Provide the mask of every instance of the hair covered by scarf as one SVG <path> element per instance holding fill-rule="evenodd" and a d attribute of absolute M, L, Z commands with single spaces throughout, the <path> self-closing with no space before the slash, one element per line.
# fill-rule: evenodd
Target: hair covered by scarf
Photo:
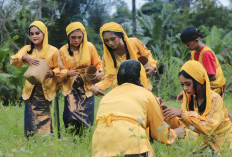
<path fill-rule="evenodd" d="M 36 26 L 44 35 L 44 37 L 42 45 L 42 49 L 39 56 L 42 58 L 46 58 L 46 54 L 49 52 L 47 52 L 48 44 L 48 33 L 47 28 L 43 22 L 39 21 L 35 21 L 31 23 L 29 27 L 30 28 L 34 26 Z"/>
<path fill-rule="evenodd" d="M 206 84 L 206 108 L 203 114 L 202 113 L 202 117 L 206 116 L 211 110 L 212 106 L 212 96 L 210 87 L 210 83 L 207 72 L 206 71 L 204 67 L 197 61 L 193 60 L 189 60 L 182 66 L 180 71 L 185 71 L 187 73 L 198 82 L 202 85 Z M 183 100 L 182 109 L 186 110 L 188 109 L 188 105 L 190 96 L 186 94 L 184 94 Z"/>
<path fill-rule="evenodd" d="M 103 36 L 103 32 L 108 31 L 116 32 L 120 32 L 123 33 L 124 41 L 125 41 L 129 52 L 130 58 L 130 59 L 134 59 L 137 60 L 137 57 L 136 52 L 134 52 L 133 48 L 129 42 L 127 34 L 124 31 L 121 25 L 117 23 L 113 22 L 111 22 L 103 25 L 100 29 L 100 36 L 103 43 L 103 47 L 104 51 L 103 57 L 105 62 L 105 70 L 106 70 L 108 74 L 115 74 L 116 72 L 116 68 L 114 66 L 114 62 L 108 49 L 104 42 Z"/>
<path fill-rule="evenodd" d="M 82 43 L 80 45 L 79 51 L 81 55 L 81 57 L 80 64 L 83 65 L 87 65 L 90 61 L 90 57 L 88 44 L 87 35 L 85 28 L 82 23 L 78 22 L 73 22 L 69 24 L 66 28 L 66 32 L 67 36 L 71 35 L 69 34 L 76 30 L 80 29 L 82 32 L 84 36 L 83 39 Z"/>

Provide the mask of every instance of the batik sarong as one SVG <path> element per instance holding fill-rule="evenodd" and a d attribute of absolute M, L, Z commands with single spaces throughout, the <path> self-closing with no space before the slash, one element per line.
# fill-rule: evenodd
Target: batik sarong
<path fill-rule="evenodd" d="M 35 133 L 43 134 L 47 134 L 51 133 L 52 129 L 51 116 L 50 111 L 50 107 L 52 103 L 52 102 L 45 99 L 42 88 L 41 84 L 39 85 L 35 85 L 31 95 L 29 99 L 25 101 L 25 109 L 24 124 L 25 136 L 27 137 L 31 136 Z"/>
<path fill-rule="evenodd" d="M 77 130 L 77 134 L 81 126 L 85 127 L 89 127 L 92 126 L 94 118 L 94 95 L 88 97 L 85 95 L 84 84 L 83 80 L 80 75 L 79 77 L 77 77 L 73 84 L 72 90 L 70 94 L 68 94 L 65 98 L 65 103 L 63 117 L 65 128 L 67 128 L 70 126 L 68 125 L 73 125 Z"/>

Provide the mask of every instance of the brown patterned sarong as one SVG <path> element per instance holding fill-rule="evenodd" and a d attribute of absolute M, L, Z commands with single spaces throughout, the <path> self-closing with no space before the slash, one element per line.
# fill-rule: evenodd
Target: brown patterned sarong
<path fill-rule="evenodd" d="M 52 103 L 52 102 L 45 99 L 42 88 L 41 84 L 37 84 L 39 85 L 35 85 L 31 95 L 29 99 L 25 101 L 25 107 L 24 126 L 25 136 L 27 137 L 31 136 L 36 133 L 43 134 L 47 134 L 51 133 L 52 129 L 51 116 L 50 111 L 50 107 Z"/>

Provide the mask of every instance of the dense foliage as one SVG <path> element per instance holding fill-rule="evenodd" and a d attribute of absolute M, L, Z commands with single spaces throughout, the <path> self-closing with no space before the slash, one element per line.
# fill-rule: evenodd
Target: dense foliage
<path fill-rule="evenodd" d="M 232 82 L 230 78 L 232 71 L 232 39 L 231 22 L 232 12 L 231 7 L 225 7 L 217 0 L 150 0 L 137 10 L 137 36 L 151 51 L 155 59 L 159 62 L 157 75 L 152 77 L 153 89 L 155 94 L 166 99 L 173 99 L 181 89 L 178 79 L 178 75 L 179 68 L 183 63 L 189 59 L 189 52 L 180 41 L 179 36 L 181 31 L 188 26 L 196 27 L 202 30 L 208 35 L 203 41 L 214 50 L 222 65 L 224 73 L 227 79 L 226 88 L 226 94 L 231 94 L 232 90 Z M 101 56 L 102 54 L 102 44 L 99 35 L 99 29 L 105 22 L 115 21 L 121 24 L 129 36 L 132 36 L 132 27 L 131 12 L 126 4 L 123 0 L 112 1 L 102 0 L 30 0 L 29 4 L 27 0 L 17 0 L 13 1 L 0 1 L 0 25 L 1 29 L 0 34 L 0 62 L 0 102 L 6 106 L 10 103 L 16 105 L 20 102 L 20 97 L 24 81 L 22 75 L 26 68 L 26 65 L 19 70 L 9 64 L 9 56 L 17 52 L 24 44 L 29 44 L 28 31 L 28 27 L 31 22 L 37 19 L 44 21 L 48 27 L 49 31 L 49 43 L 59 48 L 67 42 L 65 28 L 70 22 L 77 21 L 83 22 L 86 27 L 88 34 L 88 40 L 96 46 Z"/>

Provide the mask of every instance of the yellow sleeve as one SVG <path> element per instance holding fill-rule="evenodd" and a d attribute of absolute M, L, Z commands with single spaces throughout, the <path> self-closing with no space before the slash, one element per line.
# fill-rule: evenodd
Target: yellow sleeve
<path fill-rule="evenodd" d="M 104 70 L 102 68 L 102 62 L 100 58 L 99 54 L 97 50 L 93 44 L 91 44 L 90 47 L 91 59 L 91 63 L 95 66 L 96 66 L 99 71 L 100 71 Z"/>
<path fill-rule="evenodd" d="M 52 57 L 53 58 L 49 61 L 50 69 L 51 70 L 54 72 L 54 76 L 57 76 L 55 77 L 59 76 L 60 70 L 58 66 L 58 56 L 59 52 L 57 49 L 56 51 Z"/>
<path fill-rule="evenodd" d="M 22 57 L 25 55 L 27 55 L 27 51 L 29 51 L 30 46 L 27 45 L 25 46 L 21 49 L 14 55 L 10 56 L 10 64 L 11 64 L 17 67 L 18 68 L 19 68 L 24 64 L 26 64 L 22 61 Z"/>
<path fill-rule="evenodd" d="M 104 74 L 102 81 L 99 82 L 94 85 L 97 86 L 103 89 L 104 91 L 110 88 L 112 85 L 116 76 L 116 73 L 115 75 L 111 75 L 107 73 L 105 69 L 104 59 L 104 57 L 102 61 Z"/>
<path fill-rule="evenodd" d="M 68 67 L 67 69 L 64 65 L 65 60 L 65 56 L 64 52 L 60 49 L 58 53 L 58 58 L 57 56 L 58 60 L 58 64 L 59 74 L 56 75 L 59 75 L 60 79 L 62 80 L 66 78 L 67 78 Z"/>
<path fill-rule="evenodd" d="M 162 143 L 167 144 L 169 145 L 174 143 L 176 141 L 177 137 L 175 131 L 168 126 L 167 123 L 165 123 L 161 109 L 157 101 L 156 97 L 151 94 L 151 95 L 149 98 L 148 104 L 147 107 L 147 122 L 149 129 L 150 127 L 151 137 L 154 139 Z"/>
<path fill-rule="evenodd" d="M 156 67 L 157 65 L 157 61 L 154 60 L 150 50 L 148 50 L 146 46 L 139 40 L 135 38 L 136 39 L 135 42 L 138 48 L 140 53 L 142 54 L 140 55 L 147 57 L 148 59 L 149 65 L 152 66 Z"/>
<path fill-rule="evenodd" d="M 196 112 L 192 111 L 185 111 L 181 112 L 183 113 L 180 120 L 186 125 L 189 126 L 193 126 L 195 131 L 206 135 L 212 135 L 217 127 L 220 125 L 224 118 L 223 104 L 223 100 L 221 99 L 217 99 L 213 101 L 213 105 L 211 110 L 208 115 L 206 115 L 203 117 Z"/>
<path fill-rule="evenodd" d="M 175 117 L 169 120 L 166 120 L 165 118 L 165 122 L 173 129 L 177 128 L 182 126 L 182 125 L 178 117 Z"/>

